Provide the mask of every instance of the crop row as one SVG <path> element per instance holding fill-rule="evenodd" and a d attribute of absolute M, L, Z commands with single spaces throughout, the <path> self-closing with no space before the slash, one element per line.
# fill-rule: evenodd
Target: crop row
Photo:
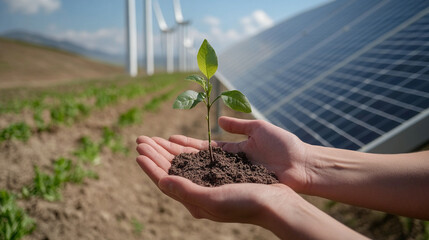
<path fill-rule="evenodd" d="M 178 74 L 167 75 L 163 74 L 159 74 L 151 77 L 137 78 L 132 79 L 123 77 L 112 79 L 95 80 L 84 82 L 80 82 L 53 88 L 40 90 L 31 89 L 17 90 L 12 92 L 0 92 L 6 99 L 0 99 L 0 115 L 7 113 L 20 113 L 25 109 L 39 110 L 41 108 L 46 108 L 53 105 L 58 105 L 65 101 L 72 101 L 80 99 L 84 101 L 88 100 L 93 101 L 94 105 L 98 107 L 103 107 L 116 102 L 122 99 L 131 99 L 143 95 L 147 93 L 154 92 L 170 84 L 182 76 Z"/>
<path fill-rule="evenodd" d="M 162 103 L 172 98 L 180 89 L 176 88 L 174 88 L 164 93 L 154 97 L 140 108 L 136 107 L 133 107 L 129 109 L 120 115 L 118 119 L 118 126 L 122 126 L 141 123 L 143 113 L 146 111 L 151 112 L 156 112 L 159 108 L 161 104 Z"/>
<path fill-rule="evenodd" d="M 128 154 L 128 150 L 124 145 L 121 137 L 118 133 L 119 127 L 131 124 L 140 123 L 144 112 L 148 111 L 152 112 L 157 111 L 162 103 L 168 100 L 180 90 L 177 84 L 172 84 L 178 77 L 165 76 L 146 79 L 143 85 L 141 80 L 119 84 L 113 83 L 105 85 L 89 85 L 78 91 L 58 93 L 54 92 L 44 92 L 39 95 L 33 95 L 32 101 L 24 98 L 21 102 L 17 99 L 11 106 L 20 106 L 13 108 L 0 108 L 0 115 L 7 113 L 18 114 L 26 109 L 33 113 L 33 125 L 23 122 L 12 123 L 0 131 L 0 142 L 15 139 L 25 142 L 34 132 L 48 130 L 52 127 L 60 124 L 71 125 L 80 119 L 89 115 L 93 109 L 100 109 L 116 103 L 122 100 L 129 100 L 156 92 L 161 92 L 140 107 L 134 107 L 120 115 L 113 127 L 103 129 L 101 140 L 97 142 L 92 141 L 89 137 L 85 136 L 79 139 L 79 147 L 71 152 L 75 159 L 70 159 L 62 157 L 56 158 L 51 167 L 51 171 L 42 171 L 39 166 L 34 166 L 34 177 L 31 183 L 22 187 L 20 192 L 15 193 L 0 189 L 0 239 L 18 239 L 32 232 L 36 226 L 35 221 L 21 208 L 16 203 L 16 199 L 40 198 L 50 201 L 56 201 L 62 198 L 61 191 L 66 183 L 81 183 L 86 178 L 98 178 L 97 174 L 91 170 L 93 165 L 100 164 L 100 154 L 103 148 L 107 148 L 114 153 Z M 134 218 L 132 223 L 136 232 L 141 232 L 142 225 Z M 45 114 L 49 113 L 48 119 Z M 168 91 L 159 91 L 164 89 Z"/>
<path fill-rule="evenodd" d="M 28 216 L 26 212 L 16 204 L 16 198 L 28 199 L 32 197 L 42 198 L 49 201 L 56 201 L 62 199 L 61 191 L 64 187 L 66 183 L 82 183 L 85 178 L 92 178 L 97 179 L 98 175 L 93 171 L 89 169 L 91 165 L 96 165 L 100 164 L 100 154 L 103 148 L 108 148 L 113 152 L 119 152 L 127 154 L 129 150 L 124 146 L 120 135 L 113 130 L 107 127 L 103 129 L 102 138 L 99 142 L 94 142 L 88 136 L 83 136 L 79 141 L 79 147 L 71 153 L 76 157 L 75 161 L 62 157 L 57 158 L 53 163 L 51 172 L 42 172 L 38 166 L 34 166 L 34 176 L 33 181 L 28 185 L 21 188 L 21 193 L 12 193 L 6 190 L 0 190 L 0 240 L 19 239 L 26 235 L 31 233 L 36 227 L 36 222 Z"/>
<path fill-rule="evenodd" d="M 15 105 L 22 106 L 18 110 L 23 111 L 25 107 L 31 111 L 33 116 L 32 120 L 33 124 L 22 121 L 11 123 L 6 127 L 0 130 L 0 142 L 14 139 L 22 141 L 26 141 L 34 132 L 46 131 L 57 125 L 70 125 L 83 118 L 89 115 L 93 109 L 100 109 L 110 105 L 115 104 L 122 100 L 128 100 L 139 97 L 159 91 L 172 83 L 177 79 L 177 75 L 160 75 L 164 77 L 156 77 L 145 79 L 144 84 L 141 79 L 137 82 L 134 80 L 125 84 L 110 83 L 105 86 L 92 86 L 90 85 L 74 94 L 66 92 L 62 94 L 54 92 L 45 92 L 31 100 L 14 101 Z M 157 108 L 160 102 L 171 96 L 171 94 L 164 94 L 151 100 L 145 107 L 146 110 L 152 111 Z M 0 112 L 17 111 L 18 108 L 0 107 Z M 129 115 L 136 114 L 130 111 Z M 118 120 L 122 123 L 125 120 Z"/>

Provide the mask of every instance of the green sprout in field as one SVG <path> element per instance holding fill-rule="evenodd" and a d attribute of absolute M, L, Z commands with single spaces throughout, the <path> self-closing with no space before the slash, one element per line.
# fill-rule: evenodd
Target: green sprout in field
<path fill-rule="evenodd" d="M 14 123 L 7 127 L 7 128 L 0 130 L 0 142 L 15 139 L 26 142 L 30 137 L 31 135 L 31 130 L 29 126 L 25 123 L 24 122 L 20 122 L 18 123 Z"/>
<path fill-rule="evenodd" d="M 39 196 L 49 201 L 56 201 L 61 199 L 61 193 L 60 191 L 65 184 L 69 182 L 76 183 L 81 183 L 86 178 L 98 178 L 97 174 L 89 170 L 85 170 L 80 164 L 74 164 L 72 160 L 61 157 L 54 161 L 53 166 L 53 173 L 51 174 L 45 173 L 40 171 L 38 166 L 34 167 L 35 176 L 32 185 L 23 187 L 21 191 L 24 198 L 27 198 L 33 196 Z"/>
<path fill-rule="evenodd" d="M 15 240 L 20 239 L 24 236 L 30 233 L 36 228 L 35 221 L 28 216 L 23 209 L 18 206 L 16 202 L 16 197 L 12 194 L 5 190 L 0 190 L 0 239 L 9 240 Z"/>
<path fill-rule="evenodd" d="M 186 79 L 197 83 L 203 88 L 203 92 L 196 92 L 192 90 L 187 90 L 178 96 L 173 105 L 173 109 L 190 109 L 194 107 L 199 103 L 203 101 L 207 109 L 207 116 L 206 116 L 208 131 L 209 150 L 212 161 L 213 161 L 213 156 L 211 142 L 210 114 L 210 110 L 214 102 L 216 102 L 220 97 L 227 106 L 234 110 L 247 113 L 251 113 L 251 107 L 247 97 L 239 91 L 235 90 L 222 92 L 220 95 L 215 97 L 213 101 L 210 100 L 212 87 L 210 80 L 217 70 L 218 66 L 218 62 L 216 54 L 214 50 L 207 40 L 204 40 L 198 52 L 197 60 L 200 71 L 205 75 L 206 79 L 198 75 L 192 75 L 187 77 Z"/>
<path fill-rule="evenodd" d="M 142 112 L 138 109 L 135 106 L 119 116 L 118 122 L 119 126 L 123 126 L 135 124 L 140 123 L 142 120 Z"/>
<path fill-rule="evenodd" d="M 101 164 L 100 163 L 100 145 L 92 141 L 89 137 L 85 136 L 79 139 L 80 144 L 79 148 L 74 152 L 74 155 L 84 162 L 89 162 L 95 165 Z"/>

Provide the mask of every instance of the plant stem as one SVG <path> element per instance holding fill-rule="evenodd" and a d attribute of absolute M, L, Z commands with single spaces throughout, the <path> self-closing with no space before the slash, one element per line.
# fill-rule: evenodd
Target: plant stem
<path fill-rule="evenodd" d="M 209 88 L 208 88 L 204 90 L 206 90 L 207 101 L 206 100 L 207 114 L 207 126 L 208 134 L 209 150 L 211 162 L 212 164 L 214 161 L 214 160 L 211 143 L 211 135 L 210 118 L 210 108 L 211 110 L 210 97 L 211 89 Z M 207 80 L 207 86 L 209 86 L 209 80 Z"/>
<path fill-rule="evenodd" d="M 210 110 L 211 106 L 209 105 L 207 105 L 207 117 L 208 137 L 209 147 L 209 151 L 211 159 L 211 162 L 215 161 L 214 160 L 212 149 L 211 142 L 211 135 L 210 118 Z"/>

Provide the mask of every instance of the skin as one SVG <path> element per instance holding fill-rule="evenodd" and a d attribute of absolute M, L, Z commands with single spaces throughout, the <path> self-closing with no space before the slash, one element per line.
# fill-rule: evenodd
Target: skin
<path fill-rule="evenodd" d="M 137 161 L 143 170 L 164 193 L 182 203 L 195 218 L 205 218 L 221 222 L 238 222 L 255 224 L 270 230 L 280 238 L 305 239 L 360 239 L 364 237 L 349 229 L 304 200 L 296 192 L 319 196 L 346 203 L 416 218 L 429 219 L 429 191 L 421 191 L 429 186 L 429 151 L 416 153 L 391 155 L 371 154 L 309 145 L 303 142 L 293 134 L 264 121 L 256 120 L 244 120 L 225 117 L 220 117 L 219 124 L 222 128 L 231 133 L 248 135 L 248 139 L 242 142 L 214 142 L 213 145 L 221 147 L 226 151 L 235 152 L 244 151 L 252 162 L 263 165 L 276 173 L 281 183 L 272 185 L 250 184 L 231 184 L 213 188 L 199 186 L 184 178 L 168 175 L 167 173 L 174 156 L 183 152 L 194 152 L 208 147 L 208 142 L 183 136 L 171 136 L 168 140 L 156 137 L 141 136 L 137 139 L 139 155 Z"/>

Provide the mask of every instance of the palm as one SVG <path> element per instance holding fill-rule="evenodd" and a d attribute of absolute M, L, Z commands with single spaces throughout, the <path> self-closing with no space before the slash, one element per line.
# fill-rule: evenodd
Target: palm
<path fill-rule="evenodd" d="M 171 142 L 161 138 L 151 138 L 143 136 L 137 139 L 138 146 L 137 149 L 141 155 L 137 157 L 137 161 L 142 168 L 164 193 L 182 203 L 191 213 L 195 218 L 205 218 L 222 222 L 236 222 L 249 223 L 259 218 L 261 203 L 278 195 L 280 191 L 290 192 L 287 186 L 279 184 L 275 185 L 249 184 L 229 184 L 214 188 L 203 187 L 196 184 L 187 179 L 181 177 L 168 175 L 167 171 L 174 156 L 183 152 L 193 152 L 206 147 L 208 142 L 189 138 L 182 136 L 174 136 L 170 138 Z"/>
<path fill-rule="evenodd" d="M 307 181 L 305 168 L 306 154 L 306 144 L 301 141 L 294 135 L 286 131 L 271 124 L 261 121 L 242 120 L 229 118 L 221 118 L 218 123 L 228 132 L 246 135 L 250 137 L 245 141 L 236 143 L 228 142 L 213 142 L 213 145 L 221 147 L 226 151 L 235 152 L 245 152 L 250 160 L 255 163 L 263 165 L 276 174 L 280 181 L 298 191 L 301 191 L 305 186 Z M 208 142 L 179 135 L 180 136 L 173 136 L 168 140 L 157 138 L 140 137 L 137 141 L 139 144 L 138 151 L 146 157 L 151 160 L 167 174 L 174 156 L 184 152 L 194 152 L 208 148 Z"/>
<path fill-rule="evenodd" d="M 248 139 L 240 143 L 219 143 L 226 151 L 236 152 L 241 151 L 245 152 L 249 159 L 256 164 L 262 164 L 270 170 L 276 173 L 280 181 L 294 188 L 299 188 L 306 180 L 304 165 L 305 166 L 304 162 L 306 153 L 305 144 L 294 135 L 280 128 L 260 122 L 256 124 L 257 126 L 253 128 L 252 132 L 248 134 Z"/>

